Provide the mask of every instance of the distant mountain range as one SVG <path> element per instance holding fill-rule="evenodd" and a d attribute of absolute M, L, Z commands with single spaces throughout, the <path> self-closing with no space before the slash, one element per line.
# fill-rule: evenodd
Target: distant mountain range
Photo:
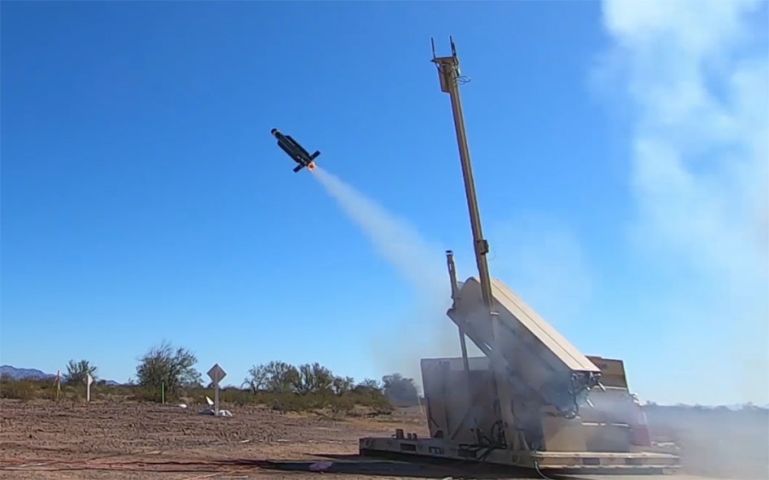
<path fill-rule="evenodd" d="M 46 373 L 36 369 L 22 368 L 18 368 L 8 365 L 2 365 L 0 368 L 0 376 L 5 376 L 16 380 L 25 379 L 40 380 L 51 379 L 55 377 L 55 375 Z"/>
<path fill-rule="evenodd" d="M 18 368 L 8 365 L 2 365 L 0 368 L 0 376 L 8 377 L 14 380 L 45 380 L 54 378 L 56 374 L 49 374 L 37 369 L 25 368 Z M 105 385 L 120 385 L 119 383 L 112 380 L 106 380 Z M 96 378 L 101 382 L 103 379 Z"/>

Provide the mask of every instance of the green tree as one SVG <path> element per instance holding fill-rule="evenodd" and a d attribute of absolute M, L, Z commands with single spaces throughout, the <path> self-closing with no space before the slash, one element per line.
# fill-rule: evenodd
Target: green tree
<path fill-rule="evenodd" d="M 381 392 L 382 388 L 377 380 L 371 379 L 365 379 L 354 387 L 354 391 L 359 392 Z"/>
<path fill-rule="evenodd" d="M 296 392 L 296 385 L 300 383 L 300 374 L 296 367 L 284 362 L 276 361 L 272 361 L 265 366 L 265 370 L 267 378 L 266 383 L 267 390 L 274 392 Z"/>
<path fill-rule="evenodd" d="M 81 360 L 77 362 L 74 360 L 70 360 L 67 365 L 67 371 L 63 379 L 66 384 L 84 384 L 89 373 L 95 382 L 96 376 L 97 367 L 93 365 L 92 366 L 88 360 Z"/>
<path fill-rule="evenodd" d="M 382 378 L 384 392 L 388 399 L 394 404 L 398 406 L 407 406 L 418 405 L 419 401 L 418 392 L 413 379 L 404 377 L 400 374 L 396 373 L 391 375 L 387 375 Z"/>
<path fill-rule="evenodd" d="M 299 366 L 299 373 L 298 380 L 295 385 L 295 391 L 302 394 L 315 393 L 327 391 L 331 389 L 333 385 L 335 377 L 328 368 L 322 366 L 318 363 L 308 364 Z"/>
<path fill-rule="evenodd" d="M 244 380 L 242 386 L 247 386 L 254 393 L 268 389 L 270 374 L 267 369 L 267 365 L 254 365 L 248 370 L 248 375 Z"/>
<path fill-rule="evenodd" d="M 337 395 L 342 395 L 348 393 L 352 391 L 355 385 L 353 377 L 344 377 L 338 376 L 333 379 L 332 390 Z"/>
<path fill-rule="evenodd" d="M 183 387 L 196 386 L 202 383 L 201 374 L 193 367 L 197 362 L 196 356 L 186 349 L 180 347 L 175 349 L 168 343 L 164 342 L 158 346 L 151 347 L 141 359 L 137 369 L 137 378 L 138 384 L 147 388 L 153 396 L 160 397 L 160 390 L 162 384 L 169 397 L 177 396 Z"/>

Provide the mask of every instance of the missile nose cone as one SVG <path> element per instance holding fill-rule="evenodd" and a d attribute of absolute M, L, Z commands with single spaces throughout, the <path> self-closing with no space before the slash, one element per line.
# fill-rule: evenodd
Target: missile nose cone
<path fill-rule="evenodd" d="M 273 135 L 275 135 L 276 134 L 278 130 L 275 128 L 274 128 L 269 132 Z"/>

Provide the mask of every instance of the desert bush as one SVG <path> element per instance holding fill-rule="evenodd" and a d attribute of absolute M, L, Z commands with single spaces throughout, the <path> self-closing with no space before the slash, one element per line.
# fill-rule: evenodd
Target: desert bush
<path fill-rule="evenodd" d="M 297 380 L 294 386 L 294 391 L 301 394 L 316 393 L 330 390 L 334 384 L 335 378 L 329 369 L 320 365 L 319 363 L 301 365 L 298 369 L 299 373 Z"/>
<path fill-rule="evenodd" d="M 21 400 L 45 399 L 52 400 L 56 398 L 56 388 L 54 382 L 48 379 L 14 379 L 10 377 L 4 376 L 0 378 L 0 398 L 16 399 Z"/>
<path fill-rule="evenodd" d="M 300 383 L 300 374 L 297 368 L 284 362 L 274 361 L 265 366 L 267 377 L 267 383 L 266 390 L 274 392 L 292 392 L 296 391 L 296 385 Z"/>
<path fill-rule="evenodd" d="M 225 404 L 241 406 L 250 405 L 260 405 L 282 412 L 315 412 L 326 415 L 388 414 L 394 409 L 378 383 L 373 380 L 366 380 L 356 385 L 352 378 L 336 376 L 328 369 L 318 364 L 307 364 L 297 368 L 283 362 L 271 362 L 265 365 L 254 366 L 244 384 L 245 388 L 226 387 L 220 391 L 220 400 Z M 196 372 L 188 376 L 177 373 L 186 368 L 191 368 L 195 357 L 184 349 L 174 349 L 167 345 L 152 348 L 143 358 L 137 368 L 138 382 L 120 385 L 109 385 L 104 382 L 97 382 L 91 386 L 92 400 L 107 401 L 158 401 L 160 397 L 160 381 L 165 381 L 177 374 L 179 381 L 177 390 L 173 390 L 171 380 L 166 385 L 166 398 L 170 401 L 177 401 L 183 396 L 185 402 L 195 404 L 205 404 L 205 396 L 213 398 L 214 394 L 211 388 L 204 388 L 199 382 L 200 374 Z M 56 398 L 56 386 L 54 380 L 15 380 L 3 376 L 0 380 L 0 398 L 12 398 L 24 400 Z M 83 401 L 85 397 L 85 385 L 75 382 L 71 384 L 62 384 L 59 399 L 66 401 Z"/>
<path fill-rule="evenodd" d="M 334 377 L 332 384 L 332 388 L 333 392 L 337 395 L 343 395 L 352 391 L 355 385 L 354 379 L 351 377 Z"/>
<path fill-rule="evenodd" d="M 16 399 L 26 401 L 31 400 L 36 398 L 40 398 L 40 394 L 39 389 L 35 382 L 27 380 L 16 380 L 4 378 L 0 381 L 0 398 Z"/>
<path fill-rule="evenodd" d="M 373 379 L 365 379 L 354 387 L 354 391 L 359 392 L 366 392 L 381 391 L 382 387 L 380 386 L 379 382 Z"/>
<path fill-rule="evenodd" d="M 254 365 L 249 369 L 248 374 L 243 383 L 242 386 L 248 386 L 252 393 L 256 393 L 267 389 L 270 375 L 266 365 L 260 365 L 258 366 Z"/>
<path fill-rule="evenodd" d="M 349 414 L 353 409 L 355 407 L 356 403 L 355 399 L 350 395 L 342 395 L 331 401 L 329 406 L 332 412 L 336 415 L 340 414 L 345 415 Z"/>
<path fill-rule="evenodd" d="M 353 377 L 336 376 L 327 368 L 317 363 L 300 365 L 298 368 L 285 362 L 273 361 L 267 364 L 252 366 L 247 377 L 243 380 L 242 387 L 248 387 L 254 395 L 259 392 L 272 392 L 295 393 L 304 395 L 325 392 L 329 392 L 340 395 L 350 392 L 358 387 L 371 390 L 379 390 L 379 386 L 375 381 L 367 380 L 365 384 L 356 387 Z"/>
<path fill-rule="evenodd" d="M 161 387 L 165 389 L 166 399 L 175 399 L 181 394 L 183 389 L 193 387 L 201 383 L 201 374 L 193 367 L 197 361 L 196 355 L 181 347 L 174 350 L 170 344 L 164 342 L 160 345 L 151 348 L 140 360 L 137 370 L 137 383 L 146 390 L 146 399 L 160 400 L 161 394 Z"/>
<path fill-rule="evenodd" d="M 411 406 L 418 405 L 419 401 L 418 392 L 413 379 L 404 377 L 397 373 L 385 376 L 382 378 L 384 394 L 392 403 L 398 406 Z"/>
<path fill-rule="evenodd" d="M 357 406 L 367 408 L 373 413 L 390 413 L 393 409 L 378 382 L 368 379 L 356 385 L 353 378 L 334 375 L 329 369 L 317 363 L 300 365 L 298 368 L 284 362 L 273 361 L 269 363 L 252 367 L 242 385 L 247 390 L 227 389 L 222 391 L 221 401 L 239 404 L 257 404 L 266 406 L 282 412 L 296 411 L 330 411 L 336 414 L 348 414 Z"/>
<path fill-rule="evenodd" d="M 277 395 L 271 396 L 269 406 L 274 410 L 281 412 L 296 412 L 310 409 L 307 403 L 306 398 L 302 399 L 298 395 L 292 394 L 285 394 L 283 395 Z"/>
<path fill-rule="evenodd" d="M 223 402 L 241 406 L 252 404 L 257 404 L 255 395 L 250 391 L 245 389 L 227 388 L 220 391 L 220 400 Z"/>
<path fill-rule="evenodd" d="M 86 378 L 89 373 L 93 379 L 96 380 L 96 375 L 97 367 L 93 365 L 87 360 L 79 360 L 81 361 L 70 360 L 67 365 L 67 373 L 64 375 L 63 382 L 71 385 L 80 384 L 85 384 Z"/>
<path fill-rule="evenodd" d="M 145 401 L 156 402 L 160 400 L 162 395 L 160 391 L 153 387 L 135 386 L 127 397 L 132 400 L 141 401 Z"/>
<path fill-rule="evenodd" d="M 0 398 L 4 398 L 24 400 L 51 400 L 72 401 L 85 401 L 86 395 L 86 388 L 84 384 L 62 384 L 57 396 L 56 382 L 52 379 L 38 380 L 25 379 L 17 380 L 6 377 L 0 379 Z M 156 400 L 157 392 L 140 386 L 130 385 L 117 385 L 93 384 L 91 388 L 91 399 L 102 401 L 115 401 L 136 400 L 141 401 Z"/>
<path fill-rule="evenodd" d="M 302 377 L 300 371 L 295 367 L 287 363 L 278 361 L 273 361 L 267 364 L 257 365 L 252 366 L 242 385 L 248 386 L 254 394 L 265 391 L 270 392 L 296 392 L 298 386 L 302 385 Z"/>

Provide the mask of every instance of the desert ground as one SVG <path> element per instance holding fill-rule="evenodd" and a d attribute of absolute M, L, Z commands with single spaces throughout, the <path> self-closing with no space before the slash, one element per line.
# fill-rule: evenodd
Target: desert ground
<path fill-rule="evenodd" d="M 153 479 L 176 480 L 210 479 L 313 478 L 321 476 L 325 479 L 406 478 L 540 478 L 530 472 L 515 472 L 474 465 L 418 463 L 358 457 L 357 441 L 360 436 L 391 435 L 396 427 L 424 435 L 426 429 L 418 408 L 397 410 L 394 414 L 374 417 L 348 416 L 341 418 L 314 413 L 299 414 L 281 413 L 259 406 L 231 407 L 234 416 L 229 418 L 198 415 L 199 406 L 184 407 L 135 402 L 56 402 L 40 400 L 26 402 L 0 399 L 0 479 Z M 664 477 L 676 480 L 703 478 L 684 474 Z M 622 476 L 622 480 L 658 478 Z M 322 474 L 311 470 L 318 466 L 326 468 Z M 593 476 L 569 478 L 602 478 Z"/>

